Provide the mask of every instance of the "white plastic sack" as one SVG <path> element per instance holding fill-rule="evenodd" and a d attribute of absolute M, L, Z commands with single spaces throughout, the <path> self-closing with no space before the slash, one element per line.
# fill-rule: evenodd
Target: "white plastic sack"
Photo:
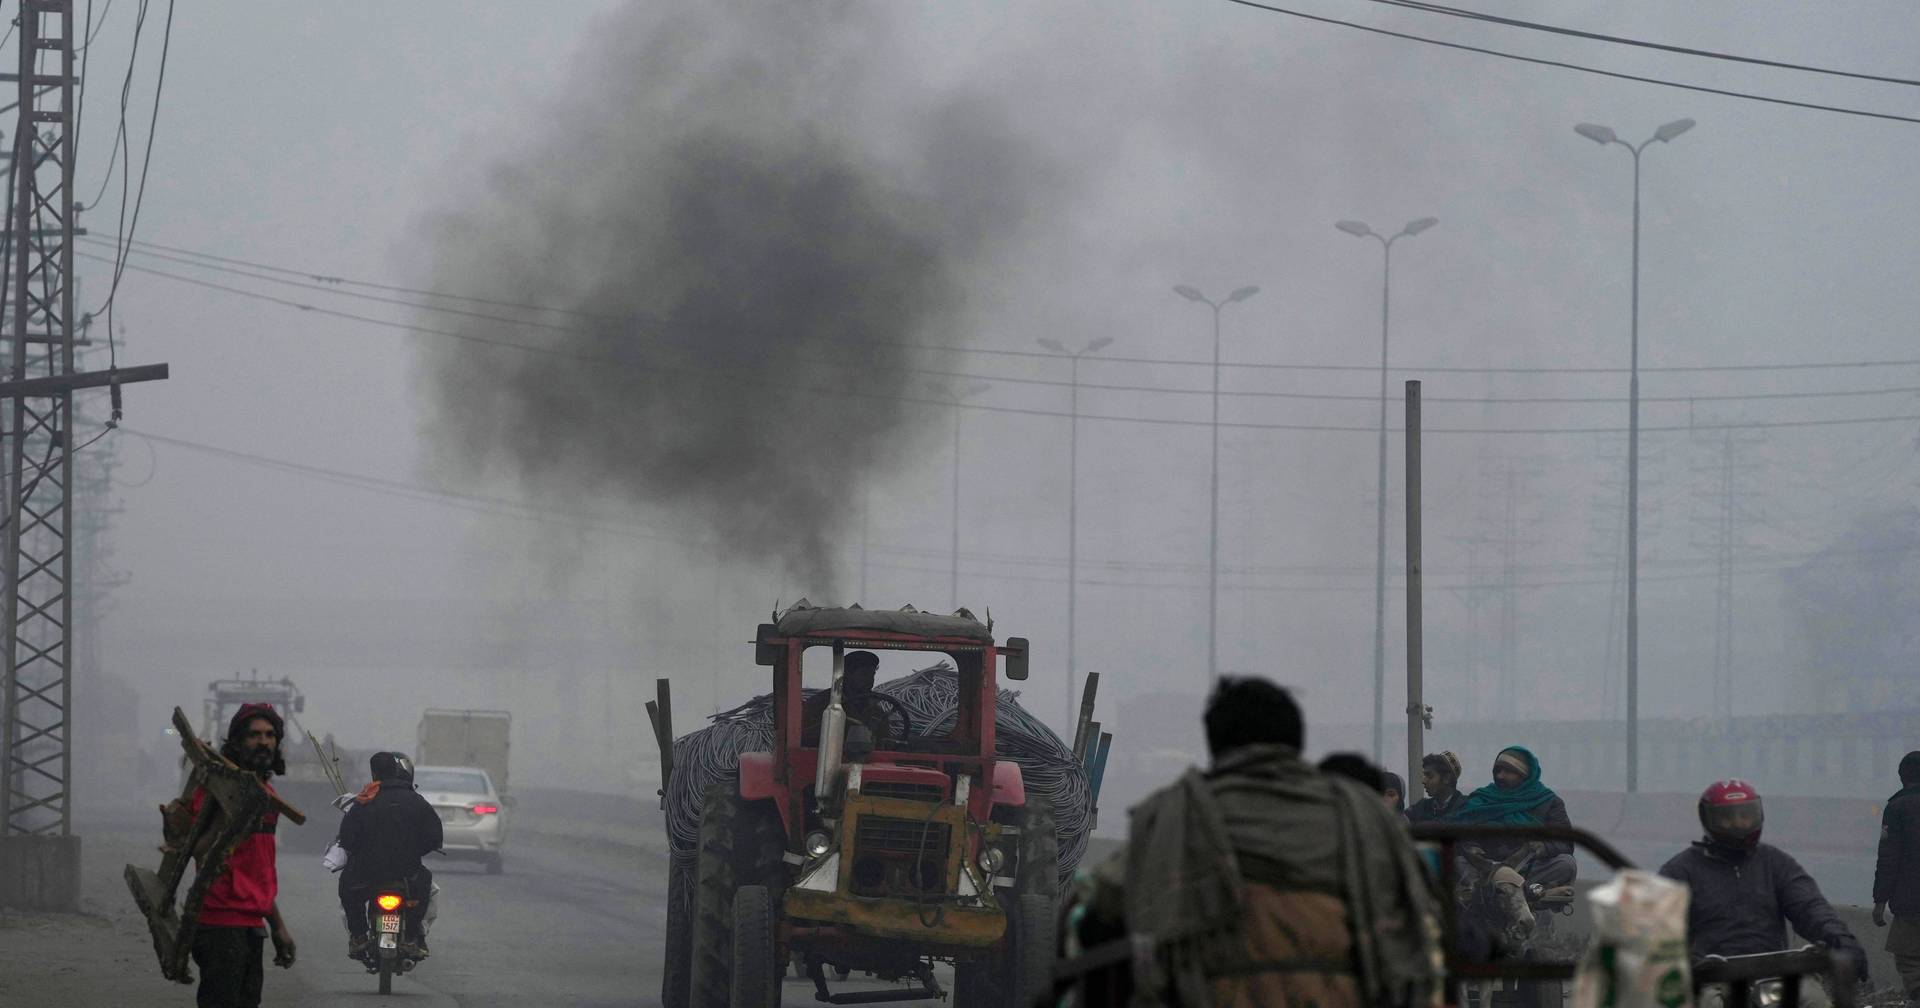
<path fill-rule="evenodd" d="M 341 845 L 338 838 L 330 842 L 323 856 L 322 865 L 328 872 L 337 873 L 343 869 L 348 862 L 348 852 Z"/>
<path fill-rule="evenodd" d="M 1689 1008 L 1693 1000 L 1687 937 L 1689 891 L 1685 885 L 1646 871 L 1624 870 L 1588 893 L 1592 936 L 1576 975 L 1572 1008 Z"/>

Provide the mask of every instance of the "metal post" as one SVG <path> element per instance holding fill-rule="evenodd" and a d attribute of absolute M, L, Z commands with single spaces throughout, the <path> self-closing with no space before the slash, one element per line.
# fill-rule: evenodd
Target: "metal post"
<path fill-rule="evenodd" d="M 1627 759 L 1626 789 L 1629 794 L 1638 790 L 1638 536 L 1639 400 L 1638 347 L 1641 148 L 1630 148 L 1633 155 L 1633 200 L 1630 350 L 1630 396 L 1628 500 L 1626 675 Z"/>
<path fill-rule="evenodd" d="M 858 600 L 861 605 L 871 607 L 871 602 L 868 596 L 868 563 L 870 528 L 871 489 L 867 488 L 863 490 L 861 509 L 860 526 L 861 540 L 859 558 L 859 579 Z"/>
<path fill-rule="evenodd" d="M 1075 652 L 1077 604 L 1077 473 L 1078 405 L 1078 365 L 1081 353 L 1071 355 L 1069 499 L 1069 557 L 1066 642 L 1067 672 L 1065 679 L 1065 716 L 1071 718 L 1074 707 L 1074 685 L 1077 680 L 1077 665 Z"/>
<path fill-rule="evenodd" d="M 1217 647 L 1218 548 L 1219 541 L 1219 416 L 1221 325 L 1220 320 L 1222 304 L 1210 303 L 1213 313 L 1213 349 L 1211 415 L 1211 429 L 1209 572 L 1207 653 L 1208 683 L 1218 680 Z"/>
<path fill-rule="evenodd" d="M 1651 137 L 1636 146 L 1620 139 L 1611 128 L 1584 122 L 1573 127 L 1576 133 L 1602 146 L 1618 145 L 1627 149 L 1633 158 L 1633 200 L 1630 341 L 1630 404 L 1628 461 L 1626 707 L 1627 728 L 1626 753 L 1626 790 L 1630 793 L 1638 790 L 1638 536 L 1639 400 L 1638 345 L 1641 209 L 1641 161 L 1644 150 L 1657 140 L 1667 144 L 1696 125 L 1693 119 L 1680 119 L 1660 126 Z"/>
<path fill-rule="evenodd" d="M 1382 321 L 1379 384 L 1379 407 L 1377 457 L 1376 534 L 1376 579 L 1373 652 L 1374 675 L 1373 684 L 1374 717 L 1371 755 L 1377 761 L 1384 761 L 1384 623 L 1385 601 L 1385 511 L 1387 432 L 1387 394 L 1389 351 L 1389 318 L 1392 239 L 1383 239 L 1383 274 L 1381 306 Z"/>
<path fill-rule="evenodd" d="M 1410 785 L 1419 778 L 1424 749 L 1423 731 L 1426 714 L 1423 695 L 1423 630 L 1421 508 L 1421 383 L 1417 379 L 1405 382 L 1405 484 L 1407 611 L 1407 775 L 1404 779 Z"/>
<path fill-rule="evenodd" d="M 960 607 L 958 596 L 960 528 L 960 491 L 961 407 L 957 395 L 953 403 L 951 497 L 950 589 L 951 611 L 957 612 Z"/>

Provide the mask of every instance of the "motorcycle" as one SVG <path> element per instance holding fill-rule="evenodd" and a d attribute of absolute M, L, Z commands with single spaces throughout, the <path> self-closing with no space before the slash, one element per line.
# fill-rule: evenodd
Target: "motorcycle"
<path fill-rule="evenodd" d="M 369 973 L 378 975 L 378 992 L 383 995 L 390 994 L 393 976 L 411 971 L 421 960 L 417 943 L 420 936 L 411 934 L 406 924 L 407 908 L 418 905 L 417 901 L 410 898 L 405 883 L 386 883 L 376 887 L 368 905 L 371 937 L 362 960 Z"/>

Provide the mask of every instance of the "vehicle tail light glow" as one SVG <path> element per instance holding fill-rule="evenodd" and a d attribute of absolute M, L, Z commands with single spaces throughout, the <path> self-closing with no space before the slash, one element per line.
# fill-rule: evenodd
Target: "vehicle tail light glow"
<path fill-rule="evenodd" d="M 380 893 L 376 898 L 377 905 L 382 911 L 392 912 L 398 909 L 403 901 L 401 895 L 393 893 Z"/>
<path fill-rule="evenodd" d="M 496 814 L 499 810 L 499 805 L 482 803 L 471 806 L 471 810 L 474 814 L 481 815 Z"/>

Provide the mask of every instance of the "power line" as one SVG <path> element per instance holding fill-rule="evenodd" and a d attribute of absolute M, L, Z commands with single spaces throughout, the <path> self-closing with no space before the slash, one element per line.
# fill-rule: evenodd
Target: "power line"
<path fill-rule="evenodd" d="M 292 287 L 374 302 L 578 335 L 612 339 L 616 334 L 412 301 L 331 288 L 301 280 L 259 274 L 246 269 L 198 262 L 190 258 L 138 249 L 136 253 L 164 261 Z M 1701 402 L 1863 396 L 1920 392 L 1920 385 L 1881 389 L 1732 394 L 1641 396 L 1643 402 Z M 1628 400 L 1618 396 L 1573 396 L 1465 397 L 1431 396 L 1423 400 L 1430 403 L 1478 404 L 1618 404 Z M 1066 389 L 1076 384 L 1071 381 L 914 367 L 896 367 L 887 370 L 930 377 L 1012 383 Z M 1312 393 L 1265 390 L 1248 391 L 1221 390 L 1222 397 L 1318 401 L 1378 402 L 1377 394 Z M 1208 396 L 1211 390 L 1082 381 L 1077 386 L 1083 390 L 1132 392 L 1167 395 Z M 80 239 L 102 245 L 112 244 L 101 238 Z M 837 362 L 809 361 L 832 367 Z"/>
<path fill-rule="evenodd" d="M 402 331 L 433 335 L 527 353 L 542 353 L 585 362 L 609 364 L 642 371 L 732 382 L 748 381 L 792 393 L 809 392 L 954 409 L 955 403 L 901 395 L 893 395 L 846 387 L 807 387 L 771 379 L 743 378 L 741 372 L 666 366 L 611 355 L 585 353 L 550 347 L 540 347 L 452 330 L 433 328 L 320 307 L 243 289 L 129 264 L 124 268 L 326 316 L 338 317 Z M 1920 415 L 1893 415 L 1869 417 L 1735 423 L 1700 423 L 1640 427 L 1646 432 L 1821 426 L 1920 420 Z M 1626 433 L 1626 427 L 1426 427 L 1425 434 L 1536 435 Z M 1217 426 L 1228 429 L 1277 430 L 1328 432 L 1378 433 L 1378 426 L 1221 421 Z M 1187 427 L 1213 427 L 1211 421 L 1088 413 L 1081 412 L 1081 420 Z M 956 408 L 996 413 L 1071 419 L 1069 412 L 962 402 Z M 105 257 L 76 252 L 79 257 L 107 263 Z"/>
<path fill-rule="evenodd" d="M 494 301 L 455 294 L 350 280 L 144 241 L 132 241 L 133 246 L 145 246 L 219 262 L 314 280 L 500 306 L 610 320 L 608 316 L 519 302 Z M 1883 359 L 1875 360 L 1706 365 L 1642 365 L 1640 372 L 1695 373 L 1831 370 L 1920 366 L 1920 359 Z M 1562 367 L 1391 365 L 1390 372 L 1409 374 L 1558 374 L 1607 375 L 1626 374 L 1629 369 L 1617 367 Z M 402 300 L 378 298 L 310 283 L 253 277 L 332 294 L 571 333 L 602 335 L 596 331 L 449 309 Z M 876 345 L 958 354 L 1001 356 L 1057 363 L 1061 358 L 1054 353 L 997 348 L 836 338 L 833 342 L 858 345 Z M 1254 371 L 1347 372 L 1378 374 L 1378 366 L 1247 362 L 1222 362 L 1221 368 Z M 1127 364 L 1212 368 L 1212 361 L 1100 355 L 1083 358 L 1091 364 Z M 929 375 L 1015 383 L 1069 386 L 1070 382 L 921 369 Z M 1205 390 L 1168 389 L 1146 386 L 1105 385 L 1081 382 L 1081 388 L 1211 395 Z M 1527 399 L 1454 399 L 1430 396 L 1427 401 L 1489 402 L 1502 401 L 1579 402 L 1582 397 Z M 1222 395 L 1307 399 L 1306 393 L 1222 392 Z M 203 282 L 148 268 L 150 274 L 191 283 Z M 652 318 L 644 320 L 662 326 L 685 324 L 669 319 Z M 220 287 L 245 297 L 268 297 L 251 291 Z M 1705 395 L 1671 397 L 1672 401 L 1710 398 Z M 178 262 L 183 260 L 147 252 L 159 259 Z M 1362 396 L 1368 402 L 1377 402 L 1377 396 Z M 278 301 L 305 309 L 310 306 Z M 245 271 L 225 270 L 246 277 Z M 89 236 L 86 241 L 105 242 Z"/>
<path fill-rule="evenodd" d="M 1226 0 L 1226 2 L 1258 10 L 1425 44 L 1504 58 L 1531 64 L 1561 68 L 1606 77 L 1791 107 L 1920 125 L 1920 118 L 1801 101 L 1713 87 L 1676 82 L 1658 78 L 1600 69 L 1569 62 L 1529 56 L 1467 44 L 1450 42 L 1340 19 L 1306 13 L 1252 0 Z"/>
<path fill-rule="evenodd" d="M 131 216 L 127 212 L 128 169 L 123 161 L 120 225 L 117 231 L 118 259 L 104 306 L 107 316 L 109 363 L 114 363 L 114 309 L 117 292 L 126 264 L 125 241 L 136 233 L 150 168 L 170 49 L 171 30 L 175 9 L 175 0 L 168 0 L 148 134 L 146 142 L 140 179 L 135 193 Z M 124 134 L 127 93 L 123 88 L 121 107 L 121 129 Z M 142 0 L 140 18 L 144 19 L 148 0 Z M 131 58 L 127 80 L 130 85 L 133 68 Z M 130 143 L 126 152 L 130 154 Z"/>
<path fill-rule="evenodd" d="M 1920 87 L 1920 80 L 1877 75 L 1767 59 L 1621 37 L 1489 14 L 1420 0 L 1368 0 L 1375 3 L 1566 36 L 1720 60 L 1870 81 Z"/>
<path fill-rule="evenodd" d="M 481 513 L 711 550 L 715 542 L 670 535 L 641 524 L 610 517 L 555 510 L 523 501 L 449 491 L 418 484 L 323 467 L 162 435 L 122 426 L 119 430 L 154 443 L 399 498 Z M 1232 567 L 1231 573 L 1254 574 L 1361 575 L 1372 568 L 1344 569 L 1321 565 Z M 1786 570 L 1828 552 L 1810 555 L 1759 556 L 1738 564 L 1739 572 L 1749 574 Z M 1371 591 L 1371 586 L 1357 583 L 1353 585 L 1289 585 L 1231 584 L 1235 590 L 1325 592 Z M 1173 582 L 1085 579 L 1083 584 L 1196 591 L 1199 585 Z M 1460 576 L 1470 580 L 1457 584 L 1427 582 L 1435 590 L 1468 590 L 1480 570 L 1470 567 L 1452 571 L 1435 569 L 1428 576 Z M 1091 563 L 1115 570 L 1161 570 L 1167 573 L 1182 573 L 1182 567 L 1150 563 L 1104 560 Z M 1562 580 L 1537 580 L 1515 587 L 1536 588 L 1608 584 L 1606 579 L 1579 578 Z M 1063 576 L 975 571 L 975 575 L 1014 581 L 1059 582 Z M 1585 571 L 1597 565 L 1525 565 L 1514 569 L 1544 574 Z M 1716 576 L 1712 569 L 1672 573 L 1647 580 L 1677 581 Z M 900 564 L 875 564 L 880 568 L 946 575 L 947 567 L 921 568 Z M 999 554 L 962 553 L 964 559 L 995 564 L 1015 558 Z M 910 547 L 875 544 L 876 549 L 911 556 L 927 552 Z M 1685 561 L 1661 566 L 1685 568 L 1699 565 L 1699 561 Z M 1064 559 L 1051 559 L 1052 566 L 1064 566 Z M 1187 565 L 1187 573 L 1201 569 L 1199 565 Z M 1882 555 L 1880 550 L 1852 551 Z"/>

